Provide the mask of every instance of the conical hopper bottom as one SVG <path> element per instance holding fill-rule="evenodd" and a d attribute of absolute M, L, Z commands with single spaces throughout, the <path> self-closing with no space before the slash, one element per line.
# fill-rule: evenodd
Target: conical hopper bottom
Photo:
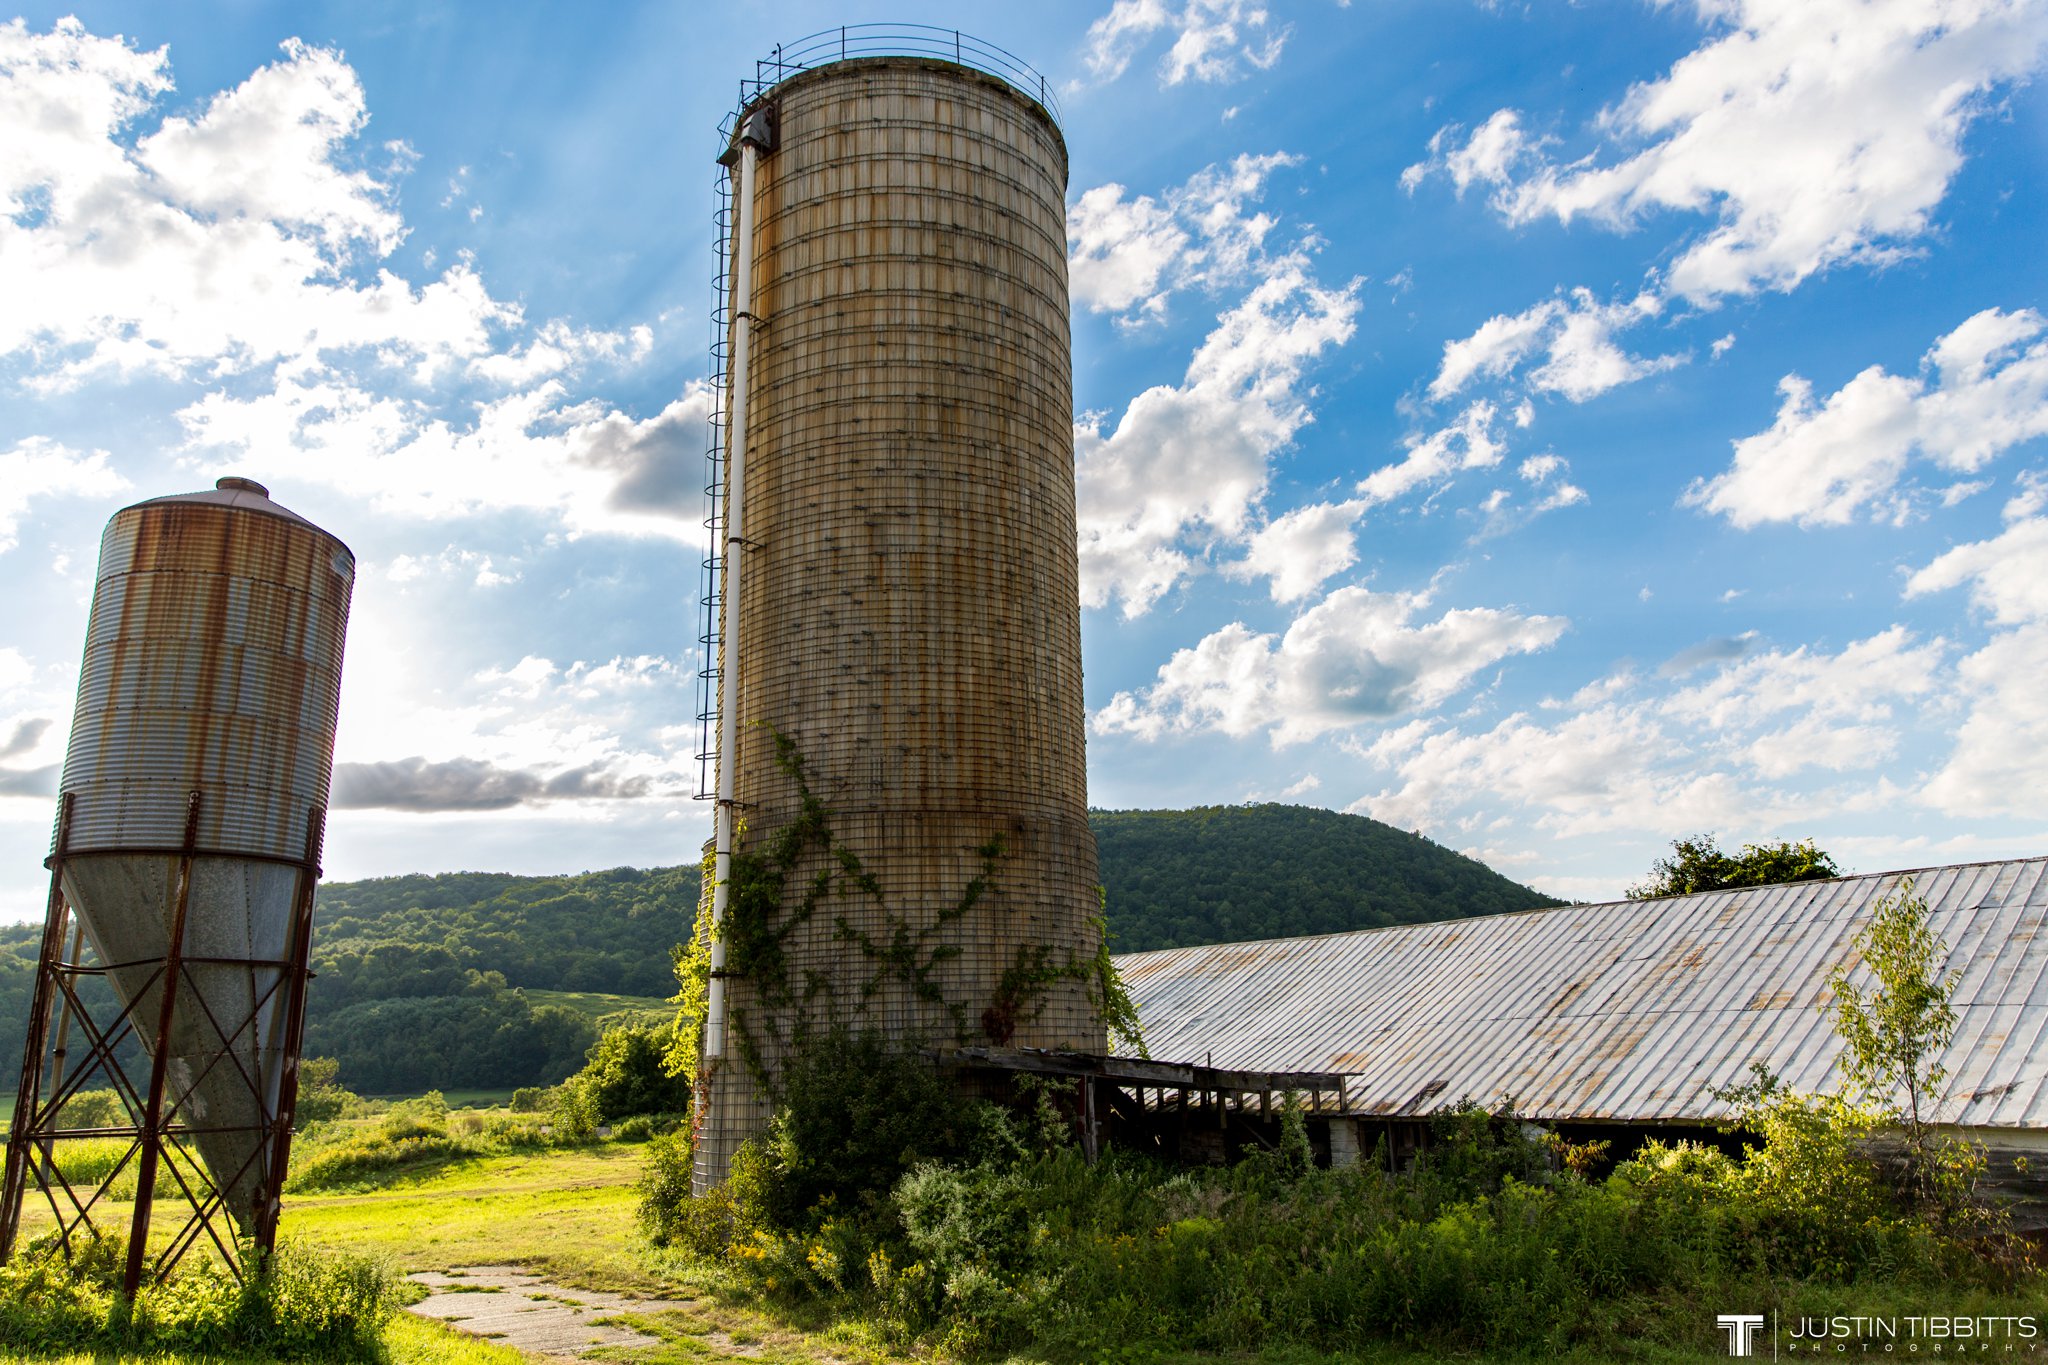
<path fill-rule="evenodd" d="M 244 1231 L 253 1230 L 271 1156 L 266 1116 L 276 1113 L 282 1078 L 286 1029 L 283 965 L 288 956 L 292 904 L 301 872 L 291 865 L 245 859 L 195 856 L 182 954 L 185 961 L 166 1046 L 165 1107 L 177 1104 L 176 1121 L 188 1130 L 228 1208 Z M 179 856 L 150 854 L 77 855 L 63 861 L 63 890 L 133 1021 L 137 1035 L 153 1059 L 162 1009 L 161 965 L 168 948 L 178 889 Z M 137 1077 L 137 1091 L 146 1090 L 147 1077 Z"/>

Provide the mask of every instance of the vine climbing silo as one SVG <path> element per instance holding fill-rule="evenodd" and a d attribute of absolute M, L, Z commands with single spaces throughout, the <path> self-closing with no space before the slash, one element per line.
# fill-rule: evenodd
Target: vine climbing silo
<path fill-rule="evenodd" d="M 698 1187 L 721 1181 L 734 1146 L 765 1125 L 790 1048 L 808 1033 L 843 1027 L 937 1048 L 966 1044 L 1103 1050 L 1096 853 L 1086 818 L 1065 223 L 1066 152 L 1042 79 L 998 51 L 951 32 L 849 29 L 784 49 L 745 87 L 724 155 L 731 198 L 723 256 L 725 420 L 714 521 L 724 572 L 711 672 L 719 685 L 717 931 L 699 1082 Z"/>

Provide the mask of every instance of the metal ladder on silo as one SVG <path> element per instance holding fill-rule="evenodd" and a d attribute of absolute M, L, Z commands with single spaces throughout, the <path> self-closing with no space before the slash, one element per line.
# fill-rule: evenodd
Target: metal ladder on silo
<path fill-rule="evenodd" d="M 705 652 L 698 676 L 699 779 L 695 799 L 716 799 L 715 741 L 721 665 L 726 473 L 726 438 L 729 332 L 729 257 L 732 222 L 732 195 L 729 177 L 721 166 L 714 183 L 715 265 L 711 311 L 710 424 L 711 438 L 707 452 L 706 527 L 709 542 L 701 573 L 699 646 Z M 730 114 L 720 127 L 721 139 L 730 136 Z"/>

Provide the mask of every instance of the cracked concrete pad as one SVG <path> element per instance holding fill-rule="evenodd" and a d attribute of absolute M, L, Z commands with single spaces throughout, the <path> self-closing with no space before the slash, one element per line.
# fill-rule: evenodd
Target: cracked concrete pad
<path fill-rule="evenodd" d="M 645 1347 L 660 1344 L 654 1336 L 617 1325 L 598 1325 L 595 1320 L 623 1312 L 648 1313 L 693 1306 L 681 1301 L 633 1298 L 618 1294 L 561 1287 L 512 1266 L 465 1267 L 452 1274 L 419 1271 L 407 1278 L 428 1288 L 431 1296 L 408 1309 L 417 1315 L 442 1321 L 465 1333 L 497 1340 L 527 1352 L 564 1360 L 586 1360 L 588 1352 L 600 1347 Z"/>

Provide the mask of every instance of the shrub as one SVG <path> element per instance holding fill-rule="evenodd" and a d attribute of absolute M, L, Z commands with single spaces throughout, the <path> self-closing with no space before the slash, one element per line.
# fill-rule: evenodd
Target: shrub
<path fill-rule="evenodd" d="M 1791 1091 L 1760 1067 L 1752 1084 L 1727 1093 L 1739 1100 L 1738 1125 L 1762 1138 L 1761 1145 L 1745 1144 L 1743 1161 L 1733 1169 L 1726 1188 L 1739 1212 L 1751 1219 L 1751 1239 L 1761 1264 L 1768 1268 L 1843 1280 L 1880 1247 L 1887 1229 L 1904 1229 L 1911 1221 L 1893 1207 L 1891 1191 L 1867 1151 L 1878 1120 L 1872 1112 L 1833 1096 L 1807 1096 Z"/>
<path fill-rule="evenodd" d="M 132 1140 L 127 1138 L 73 1138 L 54 1141 L 51 1145 L 51 1154 L 61 1178 L 83 1197 L 99 1187 L 110 1175 L 114 1177 L 106 1192 L 106 1198 L 125 1200 L 133 1199 L 137 1181 L 138 1163 L 134 1158 Z M 31 1162 L 38 1161 L 41 1154 L 31 1149 Z M 0 1160 L 0 1169 L 4 1169 L 4 1160 Z"/>
<path fill-rule="evenodd" d="M 566 1143 L 588 1142 L 595 1137 L 601 1119 L 594 1087 L 585 1076 L 575 1076 L 550 1092 L 548 1115 L 549 1124 L 557 1140 Z"/>
<path fill-rule="evenodd" d="M 673 1113 L 636 1114 L 616 1125 L 612 1134 L 614 1141 L 627 1142 L 645 1142 L 655 1137 L 673 1132 L 686 1122 L 687 1116 Z"/>
<path fill-rule="evenodd" d="M 557 1135 L 537 1117 L 465 1112 L 451 1116 L 439 1091 L 391 1105 L 373 1119 L 316 1124 L 295 1140 L 286 1188 L 295 1192 L 357 1188 L 435 1171 L 449 1164 L 500 1151 L 560 1144 Z"/>
<path fill-rule="evenodd" d="M 638 1196 L 637 1217 L 649 1240 L 659 1247 L 679 1241 L 684 1209 L 691 1199 L 693 1172 L 693 1148 L 689 1130 L 680 1129 L 653 1138 L 648 1145 L 636 1187 Z"/>
<path fill-rule="evenodd" d="M 129 1123 L 128 1112 L 117 1091 L 110 1088 L 79 1091 L 64 1103 L 59 1115 L 63 1128 L 79 1129 L 123 1126 Z"/>
<path fill-rule="evenodd" d="M 514 1113 L 537 1113 L 545 1110 L 550 1090 L 545 1087 L 522 1087 L 515 1090 L 511 1097 L 509 1108 Z"/>
<path fill-rule="evenodd" d="M 307 1056 L 300 1062 L 299 1085 L 293 1119 L 300 1129 L 317 1122 L 328 1121 L 356 1111 L 362 1104 L 361 1098 L 341 1085 L 338 1080 L 339 1062 L 332 1058 Z"/>
<path fill-rule="evenodd" d="M 1314 1168 L 1303 1114 L 1284 1112 L 1281 1143 L 1232 1167 L 1188 1170 L 1114 1149 L 1092 1164 L 1071 1146 L 1050 1090 L 1021 1086 L 1019 1114 L 942 1097 L 951 1122 L 901 1173 L 885 1195 L 866 1184 L 890 1164 L 887 1144 L 859 1147 L 852 1072 L 915 1113 L 930 1073 L 891 1078 L 895 1060 L 841 1037 L 834 1059 L 808 1059 L 769 1135 L 740 1148 L 725 1186 L 689 1199 L 689 1153 L 680 1135 L 655 1141 L 642 1182 L 642 1218 L 654 1240 L 724 1262 L 779 1297 L 812 1297 L 858 1309 L 895 1347 L 957 1357 L 1013 1351 L 1051 1360 L 1145 1359 L 1181 1354 L 1354 1353 L 1377 1341 L 1429 1355 L 1544 1358 L 1615 1340 L 1645 1339 L 1687 1356 L 1703 1347 L 1700 1303 L 1816 1301 L 1839 1312 L 1843 1284 L 1998 1290 L 2036 1272 L 2012 1242 L 1968 1242 L 1894 1197 L 1868 1152 L 1869 1117 L 1852 1105 L 1791 1095 L 1767 1076 L 1729 1096 L 1752 1140 L 1741 1160 L 1704 1145 L 1648 1143 L 1597 1181 L 1598 1143 L 1574 1148 L 1513 1114 L 1465 1102 L 1434 1117 L 1429 1147 L 1408 1173 L 1388 1173 L 1382 1160 L 1341 1170 Z"/>
<path fill-rule="evenodd" d="M 377 1131 L 312 1151 L 303 1162 L 295 1161 L 285 1187 L 294 1192 L 338 1190 L 379 1183 L 396 1175 L 420 1173 L 479 1155 L 477 1145 L 443 1135 L 414 1135 L 395 1139 Z"/>
<path fill-rule="evenodd" d="M 1434 1113 L 1429 1120 L 1430 1144 L 1418 1161 L 1418 1173 L 1449 1199 L 1473 1198 L 1498 1191 L 1506 1179 L 1537 1183 L 1549 1177 L 1549 1145 L 1542 1129 L 1532 1130 L 1516 1116 L 1511 1099 L 1490 1110 L 1467 1097 L 1454 1106 Z"/>
<path fill-rule="evenodd" d="M 963 1156 L 977 1128 L 973 1106 L 964 1104 L 921 1051 L 876 1034 L 834 1029 L 799 1041 L 783 1073 L 781 1106 L 772 1123 L 772 1150 L 781 1170 L 777 1197 L 783 1201 L 771 1220 L 777 1226 L 797 1227 L 825 1197 L 874 1202 L 884 1198 L 906 1171 L 922 1160 Z"/>
<path fill-rule="evenodd" d="M 705 1259 L 726 1259 L 772 1229 L 771 1211 L 782 1206 L 779 1169 L 764 1143 L 757 1139 L 742 1144 L 733 1155 L 727 1179 L 702 1196 L 689 1196 L 691 1182 L 687 1159 L 668 1148 L 660 1181 L 663 1197 L 674 1201 L 656 1204 L 650 1196 L 651 1186 L 643 1185 L 641 1218 L 657 1245 L 675 1245 Z"/>

